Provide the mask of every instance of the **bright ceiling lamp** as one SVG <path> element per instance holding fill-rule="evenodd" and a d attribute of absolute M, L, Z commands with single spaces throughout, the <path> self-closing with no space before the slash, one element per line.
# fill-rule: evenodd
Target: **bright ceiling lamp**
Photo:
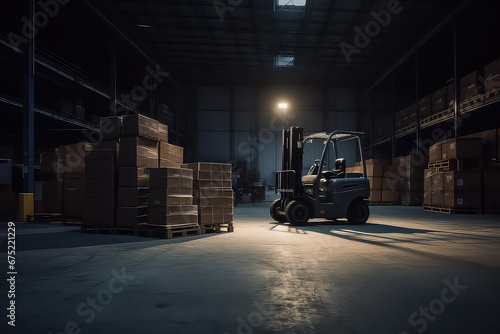
<path fill-rule="evenodd" d="M 286 103 L 279 103 L 278 106 L 279 109 L 286 109 L 288 108 L 288 104 Z"/>

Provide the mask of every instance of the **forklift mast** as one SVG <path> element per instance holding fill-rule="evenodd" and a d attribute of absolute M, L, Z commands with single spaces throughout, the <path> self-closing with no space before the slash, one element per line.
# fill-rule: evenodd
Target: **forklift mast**
<path fill-rule="evenodd" d="M 297 193 L 301 194 L 303 189 L 301 179 L 303 163 L 303 128 L 297 127 L 290 127 L 290 129 L 283 129 L 282 134 L 282 171 L 293 171 L 295 175 L 293 187 Z"/>

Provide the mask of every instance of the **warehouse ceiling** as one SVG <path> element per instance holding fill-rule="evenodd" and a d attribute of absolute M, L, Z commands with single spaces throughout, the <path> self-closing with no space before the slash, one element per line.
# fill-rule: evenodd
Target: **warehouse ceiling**
<path fill-rule="evenodd" d="M 358 85 L 373 81 L 387 67 L 457 7 L 458 1 L 402 1 L 398 6 L 396 1 L 338 0 L 203 0 L 138 1 L 106 0 L 93 4 L 153 58 L 158 60 L 164 68 L 173 72 L 180 81 L 214 82 L 219 81 L 244 82 L 278 80 L 312 81 L 331 84 Z M 354 39 L 358 30 L 368 26 L 371 30 L 368 40 L 361 38 L 355 46 Z M 392 14 L 379 17 L 380 23 L 376 23 L 371 11 Z"/>

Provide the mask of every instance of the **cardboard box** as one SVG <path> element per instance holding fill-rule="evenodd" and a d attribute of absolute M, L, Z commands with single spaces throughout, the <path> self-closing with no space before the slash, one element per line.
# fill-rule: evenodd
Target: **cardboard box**
<path fill-rule="evenodd" d="M 482 140 L 477 138 L 459 138 L 457 139 L 451 139 L 446 141 L 443 146 L 443 151 L 447 155 L 447 160 L 456 159 L 460 160 L 463 159 L 482 159 Z"/>
<path fill-rule="evenodd" d="M 141 167 L 119 167 L 118 172 L 118 187 L 150 187 L 150 169 Z"/>
<path fill-rule="evenodd" d="M 418 101 L 418 108 L 420 119 L 424 119 L 432 115 L 433 113 L 433 108 L 432 110 L 433 102 L 433 96 L 429 95 L 422 98 Z M 446 102 L 444 101 L 443 105 Z"/>
<path fill-rule="evenodd" d="M 182 207 L 176 206 L 173 211 L 170 206 L 166 207 L 155 206 L 149 208 L 149 219 L 150 223 L 160 225 L 168 225 L 191 224 L 198 224 L 198 214 L 196 206 L 192 205 L 187 207 L 181 206 Z"/>
<path fill-rule="evenodd" d="M 159 130 L 159 138 L 160 142 L 168 142 L 168 126 L 164 124 L 160 123 L 158 124 Z"/>
<path fill-rule="evenodd" d="M 197 190 L 193 190 L 193 195 L 196 199 L 201 198 L 199 199 L 216 198 L 233 198 L 233 191 L 232 189 L 210 188 L 205 188 L 207 189 Z"/>
<path fill-rule="evenodd" d="M 446 192 L 463 191 L 465 190 L 470 191 L 480 191 L 482 187 L 482 177 L 481 172 L 448 172 L 444 174 L 444 189 Z"/>
<path fill-rule="evenodd" d="M 87 160 L 96 151 L 114 151 L 115 153 L 113 158 L 117 161 L 117 154 L 119 151 L 119 140 L 105 140 L 98 143 L 92 144 L 91 149 L 91 153 L 90 151 L 87 155 Z"/>
<path fill-rule="evenodd" d="M 477 191 L 444 191 L 444 207 L 456 208 L 479 209 L 481 208 L 481 192 Z"/>
<path fill-rule="evenodd" d="M 485 87 L 485 91 L 492 91 L 492 90 L 500 88 L 500 59 L 497 59 L 497 60 L 490 63 L 485 66 L 484 70 L 485 84 L 484 82 Z"/>
<path fill-rule="evenodd" d="M 84 188 L 85 184 L 84 180 L 85 180 L 84 176 L 83 174 L 65 173 L 63 176 L 63 187 L 66 188 Z"/>
<path fill-rule="evenodd" d="M 120 138 L 122 131 L 122 117 L 118 116 L 112 116 L 108 117 L 100 117 L 100 127 L 102 135 L 104 140 L 117 140 Z"/>
<path fill-rule="evenodd" d="M 212 180 L 195 180 L 194 183 L 194 189 L 216 188 L 227 188 L 231 189 L 232 187 L 232 181 Z"/>
<path fill-rule="evenodd" d="M 45 181 L 42 182 L 42 190 L 43 206 L 46 213 L 59 213 L 62 211 L 63 181 L 62 179 L 57 179 L 59 180 Z"/>
<path fill-rule="evenodd" d="M 233 220 L 233 214 L 215 214 L 217 215 L 207 216 L 200 216 L 199 220 L 199 224 L 202 225 L 212 224 L 231 223 Z"/>
<path fill-rule="evenodd" d="M 174 187 L 193 188 L 193 172 L 191 169 L 181 168 L 154 168 L 150 169 L 150 173 L 151 187 Z"/>
<path fill-rule="evenodd" d="M 65 173 L 83 173 L 85 168 L 85 162 L 88 151 L 89 153 L 92 149 L 92 144 L 85 142 L 79 142 L 81 143 L 60 146 L 58 150 L 58 155 L 63 156 L 63 163 Z"/>
<path fill-rule="evenodd" d="M 484 200 L 485 204 L 485 209 L 488 210 L 500 210 L 500 190 L 488 190 L 486 191 L 485 192 L 485 196 Z"/>
<path fill-rule="evenodd" d="M 84 213 L 83 217 L 84 221 L 84 225 L 88 227 L 114 227 L 115 209 L 115 203 L 113 198 L 85 198 L 84 203 Z"/>
<path fill-rule="evenodd" d="M 179 205 L 193 205 L 193 198 L 191 194 L 179 195 L 169 195 L 169 188 L 150 188 L 149 193 L 149 199 L 148 206 L 156 206 Z"/>
<path fill-rule="evenodd" d="M 414 179 L 404 180 L 399 183 L 399 191 L 402 192 L 423 192 L 424 188 L 424 180 L 423 178 L 421 179 Z"/>
<path fill-rule="evenodd" d="M 432 191 L 424 191 L 423 196 L 423 205 L 431 206 L 432 204 Z"/>
<path fill-rule="evenodd" d="M 382 194 L 381 199 L 382 202 L 398 202 L 399 200 L 399 192 L 396 190 L 382 190 Z"/>
<path fill-rule="evenodd" d="M 376 190 L 374 189 L 382 189 L 382 177 L 368 177 L 369 179 L 370 185 L 370 189 Z"/>
<path fill-rule="evenodd" d="M 431 204 L 433 206 L 440 206 L 440 207 L 444 206 L 444 191 L 442 190 L 438 190 L 440 191 L 432 191 L 431 200 L 432 201 Z"/>
<path fill-rule="evenodd" d="M 379 203 L 381 202 L 382 190 L 378 189 L 374 189 L 376 190 L 371 190 L 370 193 L 369 201 L 375 203 Z"/>
<path fill-rule="evenodd" d="M 447 109 L 454 108 L 455 100 L 455 85 L 456 84 L 452 83 L 448 85 L 447 100 Z"/>
<path fill-rule="evenodd" d="M 399 190 L 399 183 L 401 182 L 401 178 L 397 177 L 383 177 L 382 180 L 382 189 L 387 190 L 391 190 L 395 191 Z"/>
<path fill-rule="evenodd" d="M 93 179 L 85 178 L 85 197 L 94 198 L 113 198 L 115 195 L 115 180 L 111 178 L 109 179 Z"/>
<path fill-rule="evenodd" d="M 198 163 L 192 163 L 184 164 L 183 163 L 182 168 L 192 169 L 194 173 L 198 172 L 203 171 L 223 171 L 228 172 L 232 171 L 232 165 L 230 164 L 218 163 L 196 162 Z"/>
<path fill-rule="evenodd" d="M 146 223 L 149 221 L 148 216 L 148 212 L 149 210 L 147 206 L 145 207 L 117 207 L 116 212 L 117 212 L 116 225 L 118 227 L 123 227 L 136 228 L 139 223 Z"/>
<path fill-rule="evenodd" d="M 478 94 L 477 85 L 477 74 L 475 70 L 467 75 L 461 78 L 461 88 L 460 101 L 463 101 L 471 98 L 477 95 Z"/>
<path fill-rule="evenodd" d="M 120 207 L 132 207 L 147 206 L 149 201 L 149 189 L 145 188 L 129 187 L 119 187 L 117 192 L 118 196 L 118 200 L 117 205 Z"/>
<path fill-rule="evenodd" d="M 115 162 L 112 160 L 87 160 L 85 167 L 85 178 L 92 179 L 116 179 L 116 173 Z"/>
<path fill-rule="evenodd" d="M 153 140 L 141 137 L 122 137 L 120 140 L 120 148 L 119 161 L 118 165 L 121 167 L 145 167 L 154 168 L 158 167 L 158 142 Z"/>
<path fill-rule="evenodd" d="M 432 176 L 429 176 L 424 178 L 424 191 L 432 191 Z"/>
<path fill-rule="evenodd" d="M 171 160 L 160 159 L 159 162 L 159 167 L 162 168 L 181 168 L 182 164 L 178 162 L 170 161 Z"/>
<path fill-rule="evenodd" d="M 483 175 L 485 187 L 486 192 L 487 191 L 500 191 L 500 171 L 485 171 Z"/>
<path fill-rule="evenodd" d="M 183 164 L 183 148 L 179 146 L 174 145 L 164 142 L 160 142 L 159 147 L 159 158 L 165 160 L 171 161 L 176 163 Z"/>
<path fill-rule="evenodd" d="M 366 173 L 368 177 L 381 177 L 383 174 L 383 165 L 379 164 L 375 164 L 369 163 L 370 164 L 366 164 Z"/>
<path fill-rule="evenodd" d="M 83 218 L 84 210 L 84 201 L 85 195 L 84 197 L 85 192 L 84 188 L 63 188 L 62 205 L 62 216 L 69 218 Z"/>
<path fill-rule="evenodd" d="M 431 98 L 432 102 L 432 112 L 430 116 L 433 114 L 435 114 L 445 110 L 448 109 L 447 103 L 448 101 L 447 97 L 448 91 L 448 87 L 444 87 L 433 93 Z M 420 114 L 421 119 L 424 118 Z"/>
<path fill-rule="evenodd" d="M 407 191 L 401 192 L 400 190 L 399 194 L 400 200 L 402 203 L 404 202 L 408 203 L 412 205 L 421 205 L 423 202 L 423 192 L 417 191 Z"/>
<path fill-rule="evenodd" d="M 136 114 L 134 115 L 129 115 L 123 116 L 123 136 L 134 137 L 141 137 L 151 139 L 157 141 L 160 139 L 159 134 L 159 122 L 143 115 Z"/>
<path fill-rule="evenodd" d="M 444 173 L 440 172 L 435 174 L 432 176 L 432 191 L 443 191 L 444 189 Z"/>
<path fill-rule="evenodd" d="M 199 199 L 196 203 L 200 208 L 207 207 L 233 207 L 233 198 L 223 197 L 219 198 L 207 198 Z"/>
<path fill-rule="evenodd" d="M 440 141 L 429 147 L 429 162 L 433 162 L 440 161 L 442 157 L 442 145 Z"/>

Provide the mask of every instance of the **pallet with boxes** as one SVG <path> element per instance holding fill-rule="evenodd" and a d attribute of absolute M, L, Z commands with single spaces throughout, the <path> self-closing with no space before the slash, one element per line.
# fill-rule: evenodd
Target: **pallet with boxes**
<path fill-rule="evenodd" d="M 455 139 L 450 139 L 439 142 L 430 147 L 429 164 L 425 172 L 424 189 L 424 206 L 427 211 L 446 213 L 467 213 L 496 212 L 500 211 L 500 171 L 494 163 L 498 158 L 498 128 L 489 131 Z"/>
<path fill-rule="evenodd" d="M 232 167 L 230 164 L 208 163 L 191 163 L 189 164 L 184 164 L 183 167 L 193 170 L 194 182 L 193 194 L 194 196 L 194 203 L 198 206 L 199 222 L 202 233 L 213 232 L 220 232 L 224 230 L 230 232 L 234 232 L 233 219 L 233 206 L 234 202 L 232 184 Z"/>

